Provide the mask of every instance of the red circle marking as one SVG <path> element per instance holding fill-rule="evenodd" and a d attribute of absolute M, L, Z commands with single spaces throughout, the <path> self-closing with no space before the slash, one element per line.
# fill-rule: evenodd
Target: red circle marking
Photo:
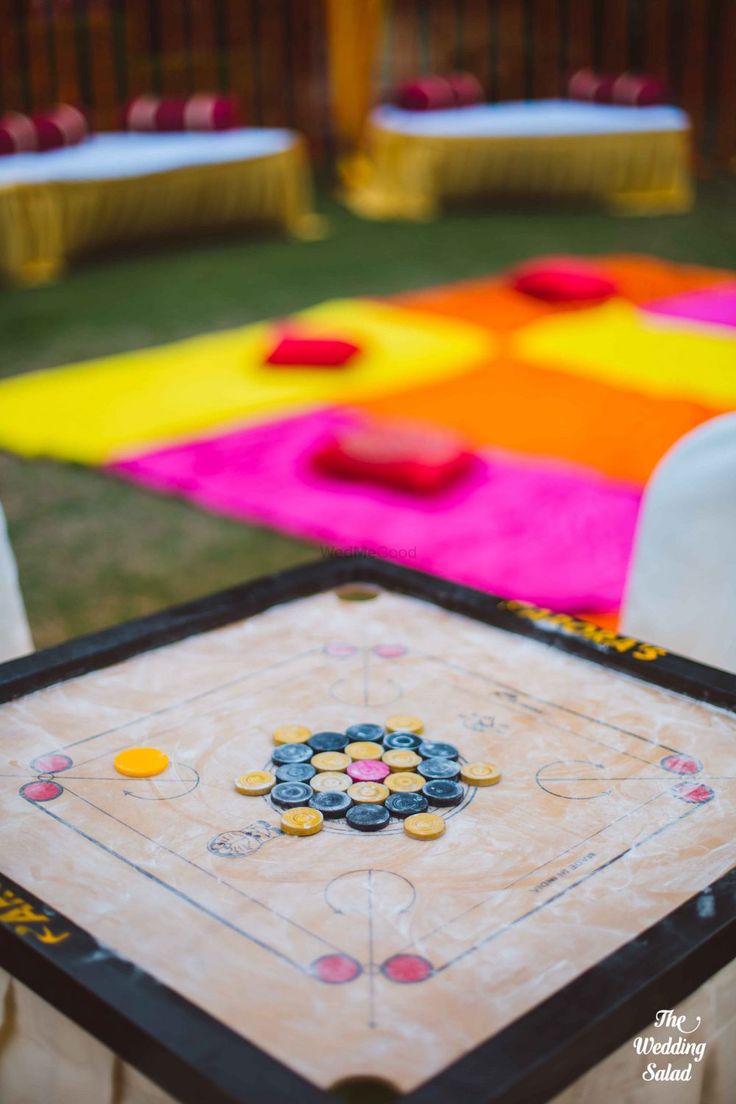
<path fill-rule="evenodd" d="M 20 789 L 20 795 L 30 801 L 37 802 L 48 802 L 58 797 L 63 791 L 63 787 L 57 783 L 52 781 L 35 781 L 23 785 Z"/>
<path fill-rule="evenodd" d="M 425 980 L 432 976 L 433 972 L 432 964 L 422 956 L 407 954 L 397 954 L 386 960 L 381 967 L 382 974 L 389 980 L 400 983 L 417 983 Z"/>
<path fill-rule="evenodd" d="M 702 763 L 694 757 L 687 755 L 674 753 L 663 758 L 660 762 L 660 766 L 666 770 L 678 774 L 685 775 L 698 773 L 702 768 Z"/>
<path fill-rule="evenodd" d="M 327 644 L 324 648 L 325 653 L 332 657 L 339 658 L 348 657 L 354 655 L 357 650 L 357 646 L 347 643 L 338 641 Z"/>
<path fill-rule="evenodd" d="M 714 790 L 709 786 L 703 783 L 684 781 L 677 784 L 673 790 L 674 794 L 681 799 L 690 803 L 701 804 L 709 802 L 715 795 Z"/>
<path fill-rule="evenodd" d="M 315 960 L 311 966 L 311 972 L 321 981 L 328 984 L 340 984 L 350 982 L 359 976 L 361 972 L 361 966 L 357 961 L 348 955 L 337 953 L 323 956 Z"/>
<path fill-rule="evenodd" d="M 354 781 L 370 781 L 381 782 L 389 775 L 390 771 L 389 767 L 385 764 L 379 761 L 369 760 L 362 760 L 351 764 L 347 768 L 347 773 Z"/>
<path fill-rule="evenodd" d="M 72 759 L 66 755 L 53 753 L 48 753 L 35 758 L 31 763 L 31 767 L 40 773 L 56 773 L 64 771 L 70 768 L 73 764 Z"/>
<path fill-rule="evenodd" d="M 407 650 L 405 646 L 400 644 L 382 644 L 374 646 L 373 653 L 383 658 L 397 658 L 405 654 Z"/>

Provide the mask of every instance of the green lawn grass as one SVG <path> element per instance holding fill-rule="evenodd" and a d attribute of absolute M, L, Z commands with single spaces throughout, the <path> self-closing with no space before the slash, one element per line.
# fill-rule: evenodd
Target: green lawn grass
<path fill-rule="evenodd" d="M 273 239 L 198 242 L 81 263 L 55 286 L 33 290 L 5 289 L 0 295 L 0 332 L 3 336 L 0 374 L 7 375 L 144 346 L 290 312 L 329 297 L 388 293 L 494 272 L 522 258 L 549 252 L 641 252 L 685 262 L 732 267 L 736 256 L 736 179 L 721 177 L 703 183 L 695 210 L 686 216 L 621 220 L 598 214 L 530 210 L 454 213 L 430 224 L 364 223 L 325 199 L 320 206 L 330 219 L 332 235 L 322 242 L 302 243 Z M 41 646 L 308 559 L 317 553 L 311 546 L 263 530 L 209 515 L 181 502 L 160 497 L 86 469 L 50 463 L 27 462 L 0 453 L 0 496 L 7 514 L 36 645 Z"/>

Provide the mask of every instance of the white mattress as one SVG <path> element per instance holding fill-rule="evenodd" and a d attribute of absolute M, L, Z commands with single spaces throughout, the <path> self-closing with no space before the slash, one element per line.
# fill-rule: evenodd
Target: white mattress
<path fill-rule="evenodd" d="M 217 132 L 158 133 L 106 133 L 94 135 L 80 145 L 41 153 L 23 153 L 0 157 L 0 186 L 19 183 L 54 182 L 126 178 L 152 174 L 196 165 L 246 160 L 280 152 L 293 145 L 296 140 L 295 133 L 286 129 L 243 128 Z"/>
<path fill-rule="evenodd" d="M 639 108 L 564 100 L 542 100 L 538 101 L 514 101 L 427 112 L 410 111 L 387 105 L 375 109 L 371 115 L 371 122 L 383 129 L 413 135 L 445 137 L 534 137 L 686 130 L 690 124 L 687 115 L 677 107 L 666 105 Z"/>

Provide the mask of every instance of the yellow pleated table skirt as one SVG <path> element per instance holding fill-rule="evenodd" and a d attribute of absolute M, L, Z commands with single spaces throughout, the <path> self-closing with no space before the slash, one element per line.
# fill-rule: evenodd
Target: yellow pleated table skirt
<path fill-rule="evenodd" d="M 545 197 L 557 201 L 596 205 L 616 214 L 648 215 L 688 211 L 693 200 L 690 166 L 690 137 L 687 130 L 547 136 L 499 137 L 456 137 L 409 134 L 371 124 L 367 133 L 365 151 L 343 164 L 344 201 L 357 215 L 379 219 L 428 219 L 436 216 L 444 205 L 455 205 L 489 199 L 515 199 Z"/>
<path fill-rule="evenodd" d="M 303 238 L 318 234 L 318 218 L 311 214 L 311 178 L 304 144 L 300 139 L 287 148 L 258 158 L 196 165 L 132 177 L 12 184 L 0 188 L 0 271 L 7 279 L 20 284 L 37 284 L 55 280 L 72 258 L 110 246 L 202 232 L 258 226 L 274 227 Z"/>

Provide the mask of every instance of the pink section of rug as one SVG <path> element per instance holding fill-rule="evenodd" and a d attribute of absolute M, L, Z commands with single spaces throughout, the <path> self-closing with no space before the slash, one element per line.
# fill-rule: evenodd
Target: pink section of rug
<path fill-rule="evenodd" d="M 462 483 L 428 501 L 397 491 L 325 478 L 312 470 L 309 459 L 314 448 L 332 428 L 358 418 L 349 411 L 329 409 L 267 423 L 126 459 L 112 466 L 113 471 L 146 486 L 185 497 L 212 511 L 259 523 L 339 549 L 355 549 L 399 560 L 414 567 L 508 597 L 522 598 L 567 612 L 583 609 L 602 612 L 616 609 L 620 602 L 639 503 L 639 492 L 582 469 L 486 451 Z"/>
<path fill-rule="evenodd" d="M 692 321 L 706 325 L 728 326 L 736 329 L 736 283 L 730 282 L 691 292 L 684 293 L 646 304 L 646 311 L 680 320 Z"/>

